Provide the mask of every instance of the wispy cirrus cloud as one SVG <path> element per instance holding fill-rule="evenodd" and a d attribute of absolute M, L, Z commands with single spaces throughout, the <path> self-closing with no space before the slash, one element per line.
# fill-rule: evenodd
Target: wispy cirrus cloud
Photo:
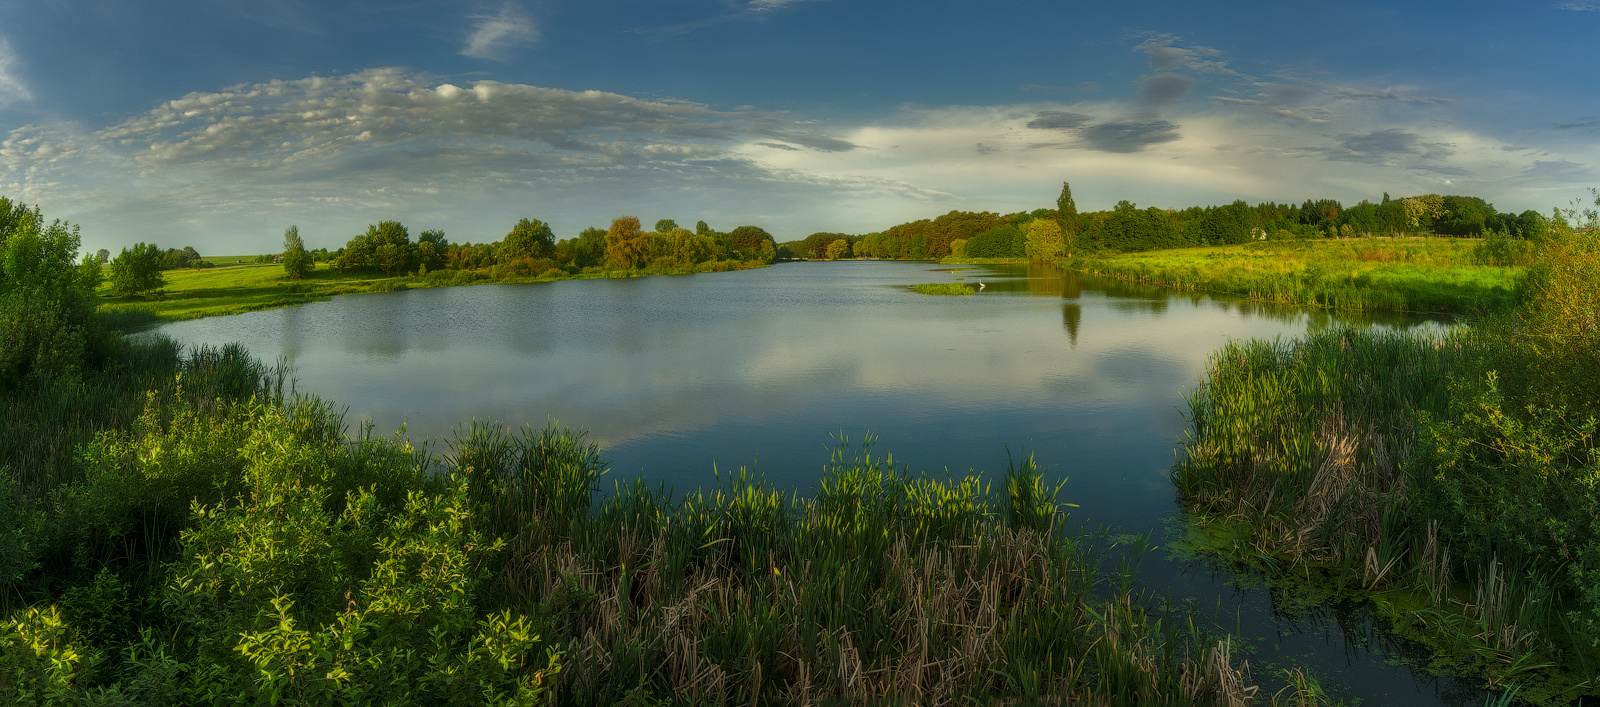
<path fill-rule="evenodd" d="M 534 21 L 515 3 L 507 2 L 498 13 L 490 15 L 475 15 L 471 18 L 474 22 L 473 29 L 460 53 L 469 57 L 487 60 L 504 61 L 506 53 L 516 46 L 538 40 L 539 34 Z"/>
<path fill-rule="evenodd" d="M 33 95 L 19 75 L 20 69 L 17 57 L 8 40 L 0 37 L 0 107 L 33 100 Z"/>

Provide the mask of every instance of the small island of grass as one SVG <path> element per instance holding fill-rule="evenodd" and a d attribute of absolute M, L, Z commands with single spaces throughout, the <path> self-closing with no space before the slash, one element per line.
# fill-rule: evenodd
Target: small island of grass
<path fill-rule="evenodd" d="M 924 283 L 914 285 L 913 289 L 917 294 L 934 295 L 969 295 L 976 294 L 977 289 L 969 285 L 958 283 Z"/>

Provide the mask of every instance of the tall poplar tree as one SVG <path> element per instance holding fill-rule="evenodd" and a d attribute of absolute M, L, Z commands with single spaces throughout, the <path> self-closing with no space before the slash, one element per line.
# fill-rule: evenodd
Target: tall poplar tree
<path fill-rule="evenodd" d="M 1076 234 L 1079 230 L 1079 215 L 1068 183 L 1063 181 L 1063 188 L 1057 200 L 1057 220 L 1063 234 Z"/>
<path fill-rule="evenodd" d="M 313 267 L 312 259 L 304 247 L 296 225 L 292 225 L 285 231 L 282 258 L 282 263 L 287 277 L 294 280 L 303 279 L 310 273 Z"/>

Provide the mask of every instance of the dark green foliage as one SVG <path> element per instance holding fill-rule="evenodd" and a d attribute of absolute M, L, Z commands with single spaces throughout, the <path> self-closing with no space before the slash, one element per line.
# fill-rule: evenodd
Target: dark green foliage
<path fill-rule="evenodd" d="M 1026 238 L 1022 230 L 1015 225 L 1007 224 L 989 229 L 975 236 L 967 241 L 964 248 L 964 253 L 967 257 L 984 258 L 1018 258 L 1025 257 Z"/>
<path fill-rule="evenodd" d="M 502 264 L 525 258 L 546 258 L 554 252 L 554 236 L 548 225 L 536 219 L 523 219 L 519 221 L 503 240 L 497 252 L 497 256 Z"/>
<path fill-rule="evenodd" d="M 135 297 L 147 295 L 155 292 L 165 284 L 165 279 L 161 272 L 163 261 L 162 253 L 155 244 L 146 244 L 141 242 L 134 245 L 131 249 L 126 248 L 111 262 L 111 278 L 113 291 L 120 297 Z"/>
<path fill-rule="evenodd" d="M 305 249 L 297 227 L 292 225 L 285 231 L 281 260 L 287 277 L 296 280 L 305 278 L 311 271 L 314 265 L 310 255 Z"/>

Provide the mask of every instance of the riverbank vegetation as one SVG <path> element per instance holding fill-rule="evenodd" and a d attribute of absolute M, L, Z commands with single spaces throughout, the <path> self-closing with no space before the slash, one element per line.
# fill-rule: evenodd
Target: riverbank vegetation
<path fill-rule="evenodd" d="M 484 283 L 550 282 L 554 280 L 716 272 L 764 266 L 777 256 L 771 235 L 756 226 L 742 226 L 729 233 L 714 232 L 701 221 L 693 233 L 666 219 L 656 223 L 657 231 L 644 231 L 636 217 L 620 217 L 609 230 L 587 229 L 577 238 L 557 241 L 546 224 L 534 219 L 521 219 L 503 240 L 484 244 L 450 243 L 441 230 L 423 231 L 414 242 L 404 224 L 392 221 L 375 224 L 337 251 L 306 251 L 297 227 L 286 229 L 281 255 L 195 260 L 196 265 L 165 267 L 159 258 L 140 258 L 139 253 L 161 254 L 154 245 L 139 244 L 112 263 L 113 282 L 97 291 L 99 307 L 127 326 L 300 305 L 338 295 Z M 121 287 L 116 272 L 140 272 L 138 287 Z"/>
<path fill-rule="evenodd" d="M 965 699 L 1239 703 L 1253 694 L 1226 641 L 1206 634 L 1188 617 L 1147 609 L 1130 589 L 1132 564 L 1102 564 L 1096 539 L 1067 536 L 1058 492 L 1027 457 L 1000 478 L 919 476 L 842 439 L 812 499 L 789 498 L 741 470 L 680 496 L 635 482 L 597 496 L 606 463 L 582 434 L 555 425 L 513 432 L 490 422 L 463 426 L 444 450 L 347 428 L 331 403 L 285 392 L 285 372 L 253 361 L 238 346 L 182 351 L 162 338 L 136 343 L 118 338 L 91 308 L 71 257 L 77 246 L 72 229 L 34 219 L 2 233 L 6 267 L 0 290 L 7 312 L 57 302 L 50 317 L 9 318 L 29 335 L 0 338 L 0 400 L 0 700 L 8 704 L 438 704 L 799 703 L 887 700 L 947 703 Z"/>
<path fill-rule="evenodd" d="M 1189 399 L 1193 430 L 1172 476 L 1184 500 L 1209 534 L 1208 543 L 1300 592 L 1369 600 L 1398 632 L 1429 644 L 1449 669 L 1479 674 L 1493 687 L 1519 686 L 1518 699 L 1553 705 L 1600 692 L 1592 676 L 1600 666 L 1600 526 L 1600 459 L 1594 439 L 1600 406 L 1600 333 L 1594 322 L 1600 307 L 1600 245 L 1593 211 L 1578 215 L 1579 229 L 1560 223 L 1534 249 L 1513 307 L 1442 334 L 1414 335 L 1352 330 L 1326 331 L 1295 342 L 1235 342 L 1213 356 L 1204 385 Z"/>

